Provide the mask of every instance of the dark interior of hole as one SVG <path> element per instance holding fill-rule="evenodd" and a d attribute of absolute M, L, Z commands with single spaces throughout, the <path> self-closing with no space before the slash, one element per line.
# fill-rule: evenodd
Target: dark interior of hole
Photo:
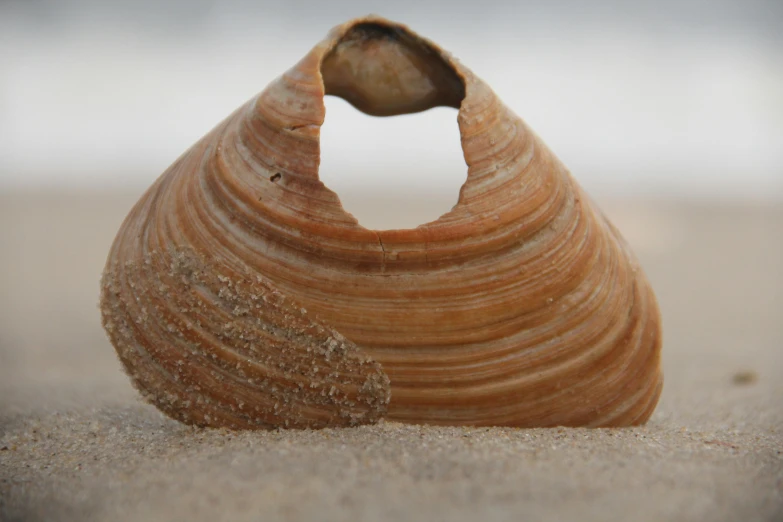
<path fill-rule="evenodd" d="M 399 28 L 373 23 L 363 23 L 352 27 L 324 58 L 321 69 L 326 94 L 341 97 L 363 112 L 375 116 L 389 116 L 419 112 L 438 106 L 459 107 L 465 95 L 464 81 L 431 45 Z"/>

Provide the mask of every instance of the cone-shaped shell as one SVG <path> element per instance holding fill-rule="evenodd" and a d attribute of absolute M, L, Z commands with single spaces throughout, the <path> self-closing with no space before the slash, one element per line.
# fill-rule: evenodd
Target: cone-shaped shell
<path fill-rule="evenodd" d="M 338 26 L 300 62 L 188 150 L 148 190 L 124 222 L 109 255 L 103 279 L 101 304 L 104 326 L 135 386 L 165 413 L 190 424 L 237 427 L 320 427 L 373 422 L 381 417 L 415 423 L 526 426 L 617 426 L 643 423 L 651 415 L 661 391 L 659 314 L 650 286 L 626 244 L 539 138 L 480 80 L 454 58 L 401 25 L 372 17 Z M 318 177 L 320 128 L 325 118 L 324 94 L 340 95 L 368 114 L 390 115 L 421 111 L 440 104 L 459 108 L 458 121 L 468 175 L 455 208 L 437 220 L 410 230 L 373 231 L 362 227 Z"/>

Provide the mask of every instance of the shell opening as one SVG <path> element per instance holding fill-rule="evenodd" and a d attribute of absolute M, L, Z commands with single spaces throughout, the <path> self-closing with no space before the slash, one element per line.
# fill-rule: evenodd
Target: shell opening
<path fill-rule="evenodd" d="M 432 45 L 401 27 L 372 22 L 356 24 L 345 32 L 323 59 L 321 66 L 321 73 L 326 94 L 341 97 L 363 112 L 375 116 L 389 116 L 419 112 L 438 106 L 459 107 L 465 95 L 465 85 L 463 80 Z"/>
<path fill-rule="evenodd" d="M 364 227 L 375 231 L 412 229 L 435 220 L 453 209 L 458 201 L 459 193 L 467 178 L 467 170 L 461 146 L 460 132 L 456 121 L 456 109 L 449 107 L 437 107 L 423 112 L 380 119 L 363 113 L 341 98 L 330 96 L 325 98 L 326 116 L 320 131 L 320 160 L 318 175 L 321 182 L 338 196 L 342 209 L 349 213 Z"/>

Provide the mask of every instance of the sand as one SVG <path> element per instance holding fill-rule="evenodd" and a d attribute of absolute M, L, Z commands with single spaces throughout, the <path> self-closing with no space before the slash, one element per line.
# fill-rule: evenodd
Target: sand
<path fill-rule="evenodd" d="M 354 429 L 310 431 L 235 432 L 193 429 L 169 420 L 141 401 L 129 383 L 101 329 L 96 304 L 100 271 L 115 230 L 138 194 L 18 193 L 0 195 L 0 520 L 194 520 L 447 520 L 451 521 L 536 520 L 783 520 L 783 325 L 783 207 L 649 202 L 603 202 L 606 210 L 634 246 L 658 294 L 663 314 L 665 387 L 659 407 L 647 426 L 630 429 L 557 429 L 439 428 L 386 423 Z"/>

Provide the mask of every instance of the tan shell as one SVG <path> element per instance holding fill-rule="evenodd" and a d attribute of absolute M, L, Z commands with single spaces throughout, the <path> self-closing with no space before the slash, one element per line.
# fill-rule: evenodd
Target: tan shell
<path fill-rule="evenodd" d="M 661 392 L 659 312 L 650 286 L 626 244 L 544 144 L 485 84 L 451 56 L 403 26 L 375 17 L 339 25 L 295 66 L 209 133 L 175 162 L 143 196 L 122 225 L 108 258 L 102 285 L 103 324 L 135 386 L 166 414 L 190 424 L 239 428 L 339 426 L 373 422 L 382 417 L 406 422 L 463 425 L 552 426 L 617 426 L 639 424 L 649 419 Z M 439 105 L 456 106 L 468 175 L 455 208 L 435 221 L 410 230 L 368 231 L 343 209 L 337 196 L 319 181 L 319 131 L 325 117 L 324 94 L 340 95 L 368 114 L 389 115 L 420 111 Z"/>

